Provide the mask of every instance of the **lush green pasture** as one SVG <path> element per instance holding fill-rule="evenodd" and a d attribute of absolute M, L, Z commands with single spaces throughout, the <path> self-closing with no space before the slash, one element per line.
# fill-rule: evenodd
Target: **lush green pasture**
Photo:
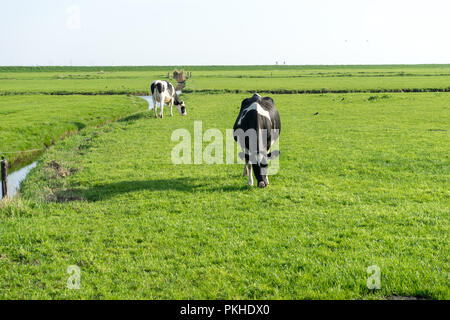
<path fill-rule="evenodd" d="M 409 91 L 424 91 L 443 90 L 450 91 L 450 76 L 413 76 L 403 77 L 399 76 L 393 77 L 321 77 L 272 78 L 211 78 L 197 78 L 190 80 L 184 92 L 206 91 L 204 92 L 252 92 L 293 93 L 316 92 L 320 91 L 331 92 L 374 92 Z"/>
<path fill-rule="evenodd" d="M 36 156 L 41 151 L 31 152 L 17 152 L 32 149 L 41 149 L 52 144 L 69 133 L 75 132 L 88 126 L 99 125 L 139 110 L 145 109 L 147 104 L 144 100 L 136 97 L 118 96 L 61 96 L 28 95 L 24 96 L 0 96 L 0 154 L 6 156 L 10 163 L 18 165 Z"/>
<path fill-rule="evenodd" d="M 175 67 L 0 67 L 0 95 L 20 95 L 0 97 L 0 152 L 49 147 L 39 158 L 39 164 L 22 186 L 22 197 L 0 204 L 0 298 L 286 298 L 301 299 L 316 298 L 379 299 L 394 295 L 450 299 L 449 266 L 449 122 L 450 94 L 446 92 L 424 93 L 385 93 L 391 91 L 449 90 L 450 65 L 398 65 L 394 66 L 242 66 L 178 67 L 194 73 L 184 89 L 188 115 L 151 119 L 145 101 L 124 94 L 146 94 L 151 81 L 166 77 Z M 242 99 L 252 91 L 266 92 L 377 91 L 381 93 L 357 93 L 302 95 L 273 95 L 282 118 L 280 170 L 267 189 L 249 188 L 242 174 L 242 165 L 173 165 L 170 159 L 172 149 L 177 143 L 170 140 L 173 129 L 184 128 L 193 133 L 193 120 L 202 120 L 203 130 L 218 128 L 223 132 L 233 124 Z M 374 292 L 367 289 L 367 266 L 376 265 L 381 269 L 381 290 Z M 81 290 L 67 290 L 68 265 L 81 267 Z M 6 153 L 10 162 L 28 159 L 26 154 Z M 75 132 L 79 133 L 60 141 L 61 137 Z"/>
<path fill-rule="evenodd" d="M 181 67 L 150 67 L 146 68 L 118 67 L 97 67 L 93 68 L 79 67 L 68 67 L 54 68 L 50 67 L 36 68 L 26 68 L 0 67 L 0 79 L 5 80 L 13 79 L 18 80 L 23 79 L 27 80 L 42 79 L 83 79 L 146 78 L 165 77 L 169 71 L 171 74 L 174 69 L 185 69 L 185 71 L 193 72 L 195 77 L 229 77 L 233 78 L 274 77 L 341 76 L 353 76 L 366 77 L 374 76 L 378 77 L 401 76 L 441 76 L 450 75 L 450 65 L 412 65 L 372 66 L 280 66 L 237 66 L 197 67 L 193 66 Z"/>
<path fill-rule="evenodd" d="M 296 93 L 328 91 L 332 92 L 389 91 L 417 91 L 450 90 L 450 65 L 431 65 L 429 66 L 292 66 L 230 67 L 184 67 L 187 72 L 192 72 L 193 78 L 188 81 L 185 92 L 199 91 L 208 92 L 251 92 L 255 91 Z M 149 85 L 153 80 L 166 78 L 168 72 L 172 73 L 174 67 L 134 67 L 98 67 L 94 68 L 80 67 L 67 67 L 63 68 L 51 67 L 35 69 L 25 68 L 0 68 L 0 95 L 17 94 L 133 94 L 143 95 L 149 93 Z"/>
<path fill-rule="evenodd" d="M 127 94 L 146 95 L 150 94 L 150 85 L 153 80 L 167 78 L 167 73 L 165 76 L 161 74 L 147 75 L 147 74 L 140 77 L 128 76 L 123 78 L 119 77 L 113 77 L 109 78 L 105 77 L 92 78 L 80 76 L 76 77 L 53 78 L 6 80 L 0 80 L 0 95 L 23 94 L 41 94 L 64 95 L 73 94 L 96 95 L 123 95 Z"/>
<path fill-rule="evenodd" d="M 89 128 L 56 144 L 43 154 L 38 167 L 24 183 L 22 199 L 3 204 L 0 216 L 0 298 L 244 298 L 308 299 L 313 298 L 377 299 L 395 295 L 450 299 L 449 266 L 449 117 L 450 93 L 377 94 L 272 95 L 282 118 L 280 172 L 271 178 L 271 185 L 265 189 L 249 188 L 242 174 L 242 165 L 173 165 L 170 159 L 171 150 L 178 142 L 171 142 L 171 133 L 178 128 L 186 128 L 193 134 L 193 120 L 202 120 L 204 130 L 216 127 L 223 132 L 232 127 L 244 94 L 201 95 L 193 94 L 185 95 L 188 115 L 153 119 L 144 112 L 98 128 Z M 381 269 L 381 290 L 372 292 L 366 288 L 367 266 L 376 265 Z M 68 265 L 78 265 L 81 269 L 81 290 L 68 290 L 66 286 Z"/>
<path fill-rule="evenodd" d="M 219 67 L 203 69 L 196 69 L 192 67 L 186 67 L 186 70 L 193 71 L 194 77 L 220 77 L 243 78 L 266 77 L 314 77 L 323 76 L 327 77 L 331 76 L 342 77 L 350 76 L 365 77 L 375 76 L 376 77 L 403 76 L 445 76 L 450 74 L 450 65 L 398 65 L 384 66 L 380 65 L 374 66 L 292 66 L 277 65 L 279 66 L 267 66 L 247 67 L 243 66 L 235 67 Z"/>
<path fill-rule="evenodd" d="M 232 77 L 199 77 L 190 79 L 184 91 L 187 93 L 194 92 L 227 93 L 225 92 L 269 92 L 276 93 L 333 92 L 374 92 L 409 91 L 450 91 L 450 76 L 370 77 L 325 77 L 319 76 L 315 77 L 240 78 Z M 46 79 L 36 80 L 0 80 L 0 95 L 19 94 L 45 94 L 62 95 L 73 94 L 110 95 L 125 94 L 148 95 L 150 90 L 149 86 L 153 79 L 164 78 L 160 76 L 146 77 L 141 78 L 79 79 L 50 80 Z"/>

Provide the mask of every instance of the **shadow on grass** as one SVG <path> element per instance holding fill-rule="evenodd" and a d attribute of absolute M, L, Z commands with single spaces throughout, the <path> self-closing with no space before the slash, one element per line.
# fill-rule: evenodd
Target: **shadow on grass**
<path fill-rule="evenodd" d="M 89 189 L 81 191 L 82 197 L 89 201 L 98 201 L 108 199 L 116 196 L 122 194 L 139 191 L 168 191 L 191 192 L 204 186 L 193 179 L 189 178 L 176 178 L 174 179 L 141 180 L 137 181 L 123 181 L 101 185 L 91 186 Z"/>
<path fill-rule="evenodd" d="M 141 112 L 143 113 L 132 114 L 134 115 L 127 116 L 118 120 L 118 122 L 125 122 L 139 120 L 148 117 L 148 112 Z"/>
<path fill-rule="evenodd" d="M 174 191 L 182 193 L 211 192 L 238 192 L 250 189 L 247 185 L 224 185 L 220 183 L 220 179 L 216 177 L 204 177 L 201 179 L 184 177 L 182 178 L 167 179 L 145 180 L 123 181 L 112 183 L 92 186 L 87 189 L 71 189 L 66 191 L 78 195 L 78 198 L 93 202 L 98 201 L 106 200 L 122 194 L 130 193 L 138 191 L 168 191 L 166 192 Z M 216 179 L 217 179 L 217 184 L 211 184 L 210 181 Z"/>
<path fill-rule="evenodd" d="M 73 124 L 78 128 L 76 129 L 81 130 L 85 128 L 86 126 L 87 125 L 81 122 L 73 122 Z"/>

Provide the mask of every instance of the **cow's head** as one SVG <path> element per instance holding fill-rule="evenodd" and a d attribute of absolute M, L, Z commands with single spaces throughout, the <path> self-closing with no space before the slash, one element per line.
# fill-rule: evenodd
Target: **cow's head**
<path fill-rule="evenodd" d="M 268 161 L 274 159 L 279 156 L 279 151 L 277 150 L 266 154 L 262 152 L 259 154 L 256 163 L 252 163 L 252 167 L 256 178 L 258 187 L 263 188 L 264 188 L 269 185 L 268 176 Z"/>
<path fill-rule="evenodd" d="M 187 114 L 185 105 L 184 101 L 180 101 L 177 105 L 176 103 L 176 107 L 179 112 L 182 116 L 186 116 Z"/>
<path fill-rule="evenodd" d="M 243 161 L 248 159 L 252 166 L 252 168 L 256 178 L 258 187 L 263 188 L 269 185 L 268 176 L 268 164 L 269 160 L 272 160 L 278 157 L 280 153 L 278 149 L 273 151 L 265 154 L 262 152 L 256 157 L 250 155 L 246 155 L 243 151 L 238 154 Z"/>

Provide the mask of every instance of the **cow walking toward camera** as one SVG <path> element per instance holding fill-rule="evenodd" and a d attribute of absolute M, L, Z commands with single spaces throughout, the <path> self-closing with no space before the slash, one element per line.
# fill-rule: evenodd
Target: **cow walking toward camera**
<path fill-rule="evenodd" d="M 161 103 L 160 104 L 160 110 L 159 117 L 163 119 L 163 114 L 164 104 L 168 103 L 170 110 L 170 115 L 173 116 L 172 110 L 172 106 L 175 105 L 180 114 L 184 116 L 186 115 L 186 108 L 184 102 L 180 100 L 173 86 L 169 81 L 158 80 L 151 83 L 151 92 L 153 101 L 155 116 L 156 119 L 158 117 L 157 110 L 157 102 Z"/>
<path fill-rule="evenodd" d="M 263 188 L 270 184 L 269 183 L 267 172 L 268 168 L 268 161 L 277 157 L 280 154 L 278 150 L 270 152 L 270 148 L 278 138 L 281 130 L 281 125 L 279 113 L 275 107 L 273 99 L 269 97 L 264 97 L 256 94 L 249 98 L 243 100 L 240 111 L 233 128 L 235 141 L 240 145 L 243 151 L 239 154 L 242 159 L 245 159 L 244 176 L 248 176 L 248 184 L 253 185 L 253 171 L 257 180 L 257 186 Z"/>

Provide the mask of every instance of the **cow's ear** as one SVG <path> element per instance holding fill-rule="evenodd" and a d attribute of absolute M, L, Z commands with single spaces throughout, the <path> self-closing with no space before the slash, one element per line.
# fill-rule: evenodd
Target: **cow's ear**
<path fill-rule="evenodd" d="M 271 152 L 268 155 L 268 159 L 271 160 L 277 158 L 279 156 L 280 152 L 279 150 L 275 150 Z"/>

